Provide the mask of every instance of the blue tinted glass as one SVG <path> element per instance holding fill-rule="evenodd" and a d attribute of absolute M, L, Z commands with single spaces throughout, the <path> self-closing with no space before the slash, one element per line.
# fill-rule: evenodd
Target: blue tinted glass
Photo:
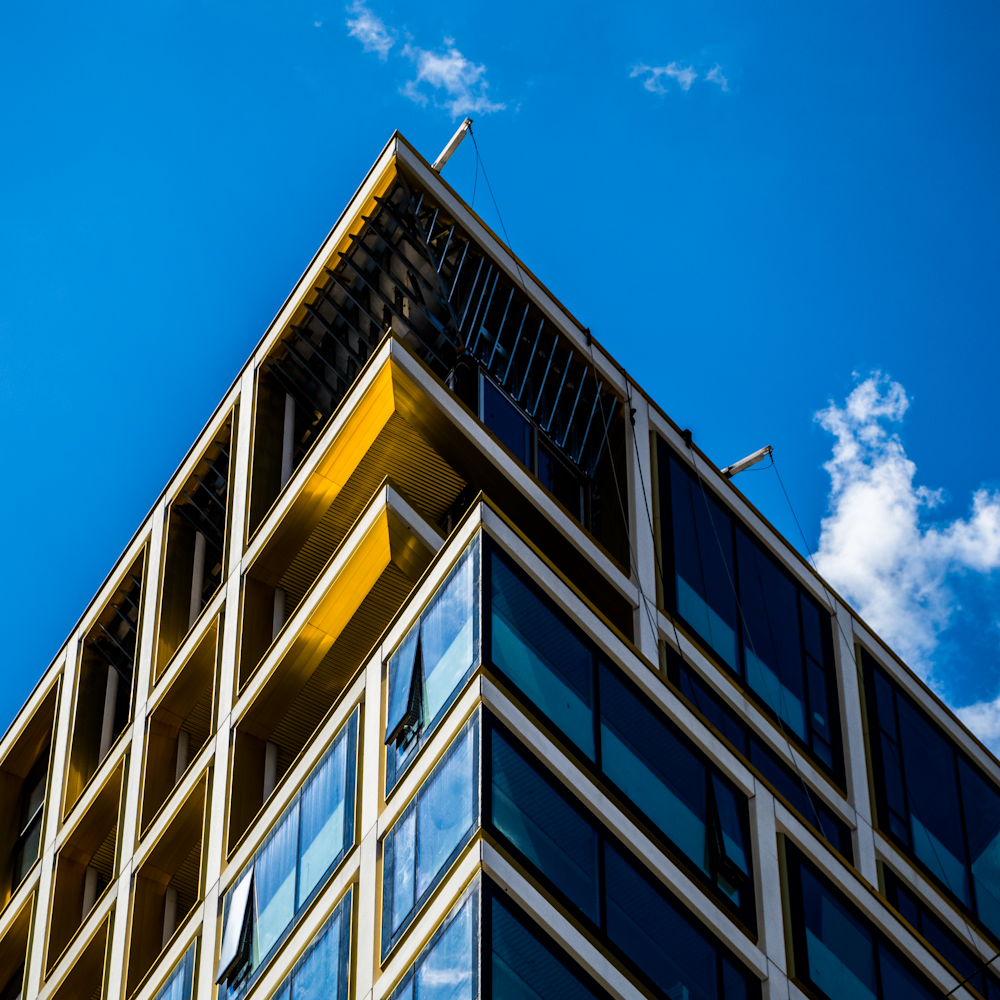
<path fill-rule="evenodd" d="M 950 744 L 902 697 L 898 703 L 904 770 L 907 780 L 912 849 L 919 859 L 963 901 L 969 903 L 970 899 L 956 777 L 954 752 Z"/>
<path fill-rule="evenodd" d="M 188 1000 L 191 992 L 195 944 L 193 942 L 181 960 L 172 972 L 167 981 L 156 995 L 155 1000 Z M 23 975 L 23 969 L 18 972 L 19 980 Z"/>
<path fill-rule="evenodd" d="M 478 618 L 476 611 L 478 588 L 478 545 L 474 545 L 462 557 L 450 577 L 421 618 L 421 656 L 423 673 L 425 722 L 430 724 L 446 704 L 459 682 L 474 663 L 478 649 Z"/>
<path fill-rule="evenodd" d="M 726 856 L 746 874 L 750 875 L 747 847 L 744 836 L 743 818 L 746 813 L 745 800 L 719 776 L 712 773 L 713 787 Z"/>
<path fill-rule="evenodd" d="M 882 1000 L 936 1000 L 936 994 L 928 990 L 912 971 L 879 941 L 878 949 L 882 988 Z"/>
<path fill-rule="evenodd" d="M 820 610 L 805 594 L 800 592 L 803 635 L 806 651 L 821 666 L 825 663 L 822 622 Z"/>
<path fill-rule="evenodd" d="M 388 667 L 388 685 L 389 689 L 386 732 L 386 739 L 392 736 L 406 715 L 409 705 L 420 628 L 415 626 L 410 631 L 390 659 Z"/>
<path fill-rule="evenodd" d="M 414 1000 L 472 1000 L 474 984 L 473 972 L 472 901 L 467 900 L 422 960 L 414 975 Z"/>
<path fill-rule="evenodd" d="M 960 757 L 959 766 L 961 784 L 977 909 L 980 918 L 996 934 L 1000 934 L 1000 795 L 994 785 L 987 781 Z"/>
<path fill-rule="evenodd" d="M 723 971 L 723 993 L 725 1000 L 749 1000 L 759 994 L 756 981 L 751 982 L 748 976 L 726 959 L 723 959 L 722 965 Z"/>
<path fill-rule="evenodd" d="M 531 425 L 489 379 L 485 379 L 483 399 L 484 422 L 487 427 L 520 462 L 531 469 Z"/>
<path fill-rule="evenodd" d="M 298 906 L 302 904 L 331 865 L 345 849 L 345 838 L 348 741 L 345 734 L 339 740 L 332 751 L 304 788 L 301 801 L 301 834 Z"/>
<path fill-rule="evenodd" d="M 811 657 L 807 656 L 807 675 L 809 688 L 810 722 L 814 734 L 822 738 L 823 746 L 813 746 L 828 765 L 832 765 L 832 757 L 829 753 L 829 745 L 832 739 L 827 699 L 827 691 L 826 676 L 819 666 Z M 826 749 L 826 755 L 822 754 L 822 749 Z"/>
<path fill-rule="evenodd" d="M 744 619 L 744 646 L 747 683 L 761 696 L 765 703 L 801 738 L 806 739 L 803 669 L 798 614 L 797 588 L 742 529 L 737 529 L 737 546 L 741 607 Z"/>
<path fill-rule="evenodd" d="M 592 699 L 592 655 L 588 646 L 516 576 L 495 552 L 492 559 L 492 661 L 579 747 L 593 760 L 594 754 Z"/>
<path fill-rule="evenodd" d="M 677 591 L 677 611 L 709 644 L 732 669 L 738 670 L 737 647 L 737 610 L 735 601 L 731 519 L 722 509 L 681 466 L 675 459 L 670 458 L 670 472 L 675 580 Z"/>
<path fill-rule="evenodd" d="M 874 686 L 876 695 L 877 711 L 880 727 L 894 740 L 898 740 L 898 735 L 892 685 L 877 668 L 873 673 Z M 862 652 L 862 658 L 868 662 L 869 658 Z"/>
<path fill-rule="evenodd" d="M 876 1000 L 875 958 L 872 936 L 806 868 L 800 868 L 801 877 L 809 979 L 834 1000 Z"/>
<path fill-rule="evenodd" d="M 492 737 L 492 821 L 495 827 L 566 894 L 595 923 L 599 920 L 598 897 L 598 835 L 596 829 L 560 794 L 547 782 L 532 764 L 497 732 Z"/>
<path fill-rule="evenodd" d="M 419 899 L 435 879 L 448 859 L 471 828 L 475 813 L 473 742 L 471 732 L 467 730 L 461 737 L 421 790 L 417 807 L 417 862 L 416 894 Z"/>
<path fill-rule="evenodd" d="M 600 668 L 601 714 L 601 765 L 604 772 L 694 863 L 707 872 L 706 829 L 707 806 L 706 767 L 616 675 L 602 663 Z"/>
<path fill-rule="evenodd" d="M 597 994 L 587 987 L 579 977 L 495 897 L 491 904 L 492 942 L 492 997 L 496 1000 L 597 1000 Z"/>
<path fill-rule="evenodd" d="M 396 827 L 391 835 L 392 839 L 391 928 L 393 932 L 399 928 L 403 921 L 412 911 L 415 901 L 415 849 L 416 809 L 411 809 L 408 814 Z"/>
<path fill-rule="evenodd" d="M 902 818 L 907 815 L 906 799 L 901 764 L 901 749 L 882 731 L 880 742 L 882 753 L 883 776 L 885 785 L 887 805 Z M 909 841 L 908 836 L 904 836 L 904 840 Z"/>
<path fill-rule="evenodd" d="M 295 888 L 299 817 L 299 808 L 297 802 L 279 826 L 275 829 L 257 860 L 254 872 L 257 907 L 257 932 L 254 938 L 258 961 L 263 960 L 282 935 L 295 914 Z"/>
<path fill-rule="evenodd" d="M 670 997 L 687 997 L 691 1000 L 716 1000 L 718 993 L 715 947 L 679 913 L 675 906 L 648 881 L 614 848 L 605 842 L 607 933 L 610 939 Z"/>
<path fill-rule="evenodd" d="M 338 996 L 340 964 L 341 917 L 339 913 L 296 967 L 292 979 L 292 1000 L 327 1000 Z"/>

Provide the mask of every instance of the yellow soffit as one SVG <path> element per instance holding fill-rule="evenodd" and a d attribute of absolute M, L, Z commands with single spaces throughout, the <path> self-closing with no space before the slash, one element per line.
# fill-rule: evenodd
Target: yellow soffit
<path fill-rule="evenodd" d="M 434 555 L 412 532 L 387 503 L 383 492 L 382 505 L 360 536 L 349 535 L 339 554 L 339 567 L 330 566 L 313 586 L 323 591 L 269 678 L 263 685 L 238 725 L 245 732 L 267 736 L 286 705 L 288 688 L 298 689 L 322 661 L 391 562 L 412 581 L 417 581 Z M 302 604 L 310 603 L 311 595 L 307 594 Z M 362 515 L 361 522 L 369 519 Z"/>

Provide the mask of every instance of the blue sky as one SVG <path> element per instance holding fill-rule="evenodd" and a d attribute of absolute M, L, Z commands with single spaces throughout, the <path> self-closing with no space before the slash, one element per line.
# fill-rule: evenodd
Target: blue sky
<path fill-rule="evenodd" d="M 1000 448 L 997 249 L 1000 8 L 994 3 L 738 3 L 727 0 L 599 5 L 381 3 L 164 1 L 149 5 L 8 2 L 0 7 L 0 340 L 0 409 L 7 460 L 0 500 L 2 659 L 1 721 L 10 720 L 121 552 L 394 127 L 432 159 L 467 111 L 513 248 L 720 466 L 770 443 L 807 540 L 831 578 L 951 702 L 996 746 L 1000 733 Z M 803 545 L 773 470 L 745 472 L 736 482 L 794 544 Z M 445 177 L 470 200 L 476 176 L 475 148 L 466 141 L 446 169 Z M 480 173 L 474 207 L 499 229 Z"/>

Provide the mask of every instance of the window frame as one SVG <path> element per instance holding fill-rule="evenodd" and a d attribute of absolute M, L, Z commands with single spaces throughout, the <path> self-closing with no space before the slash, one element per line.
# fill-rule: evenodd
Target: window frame
<path fill-rule="evenodd" d="M 716 774 L 743 799 L 748 797 L 663 711 L 596 642 L 589 638 L 555 603 L 540 584 L 529 576 L 510 554 L 494 539 L 485 532 L 481 557 L 482 589 L 481 600 L 482 616 L 481 637 L 483 662 L 504 685 L 514 692 L 545 731 L 552 734 L 558 742 L 599 787 L 639 824 L 654 843 L 698 882 L 729 916 L 755 936 L 757 932 L 756 897 L 757 874 L 751 849 L 747 852 L 751 870 L 741 897 L 745 902 L 739 906 L 647 815 L 643 809 L 621 790 L 603 770 L 601 759 L 601 718 L 599 680 L 601 665 L 605 665 L 706 770 L 707 782 Z M 589 648 L 591 656 L 592 719 L 595 759 L 591 760 L 554 721 L 545 714 L 492 659 L 492 556 L 498 554 L 507 567 L 535 597 Z M 746 844 L 751 845 L 748 825 L 743 828 Z M 748 807 L 744 822 L 748 822 Z"/>
<path fill-rule="evenodd" d="M 791 571 L 758 534 L 716 491 L 662 435 L 657 433 L 655 439 L 657 469 L 654 501 L 659 508 L 661 527 L 658 544 L 660 561 L 657 575 L 660 579 L 664 611 L 683 626 L 688 636 L 711 662 L 740 688 L 778 729 L 842 790 L 846 787 L 843 740 L 842 709 L 837 679 L 839 667 L 831 613 Z M 801 738 L 750 684 L 746 678 L 746 625 L 742 611 L 742 598 L 736 596 L 737 626 L 735 630 L 739 668 L 734 671 L 678 610 L 673 532 L 673 500 L 670 482 L 670 459 L 675 460 L 689 479 L 698 480 L 708 496 L 730 520 L 734 574 L 731 582 L 736 594 L 740 595 L 740 569 L 737 548 L 738 531 L 742 531 L 750 543 L 796 589 L 796 609 L 799 632 L 799 650 L 806 719 L 810 718 L 810 701 L 807 654 L 801 602 L 809 600 L 819 612 L 825 663 L 821 665 L 825 676 L 827 708 L 830 713 L 830 741 L 832 765 L 825 762 L 806 739 Z"/>

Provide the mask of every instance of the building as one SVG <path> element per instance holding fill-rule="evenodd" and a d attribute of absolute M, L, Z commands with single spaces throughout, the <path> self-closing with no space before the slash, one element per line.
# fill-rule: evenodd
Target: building
<path fill-rule="evenodd" d="M 1000 978 L 982 969 L 1000 943 L 1000 764 L 869 629 L 398 133 L 390 140 L 211 419 L 0 744 L 5 841 L 0 940 L 1 1000 L 229 1000 L 557 998 L 683 999 L 1000 997 Z"/>

